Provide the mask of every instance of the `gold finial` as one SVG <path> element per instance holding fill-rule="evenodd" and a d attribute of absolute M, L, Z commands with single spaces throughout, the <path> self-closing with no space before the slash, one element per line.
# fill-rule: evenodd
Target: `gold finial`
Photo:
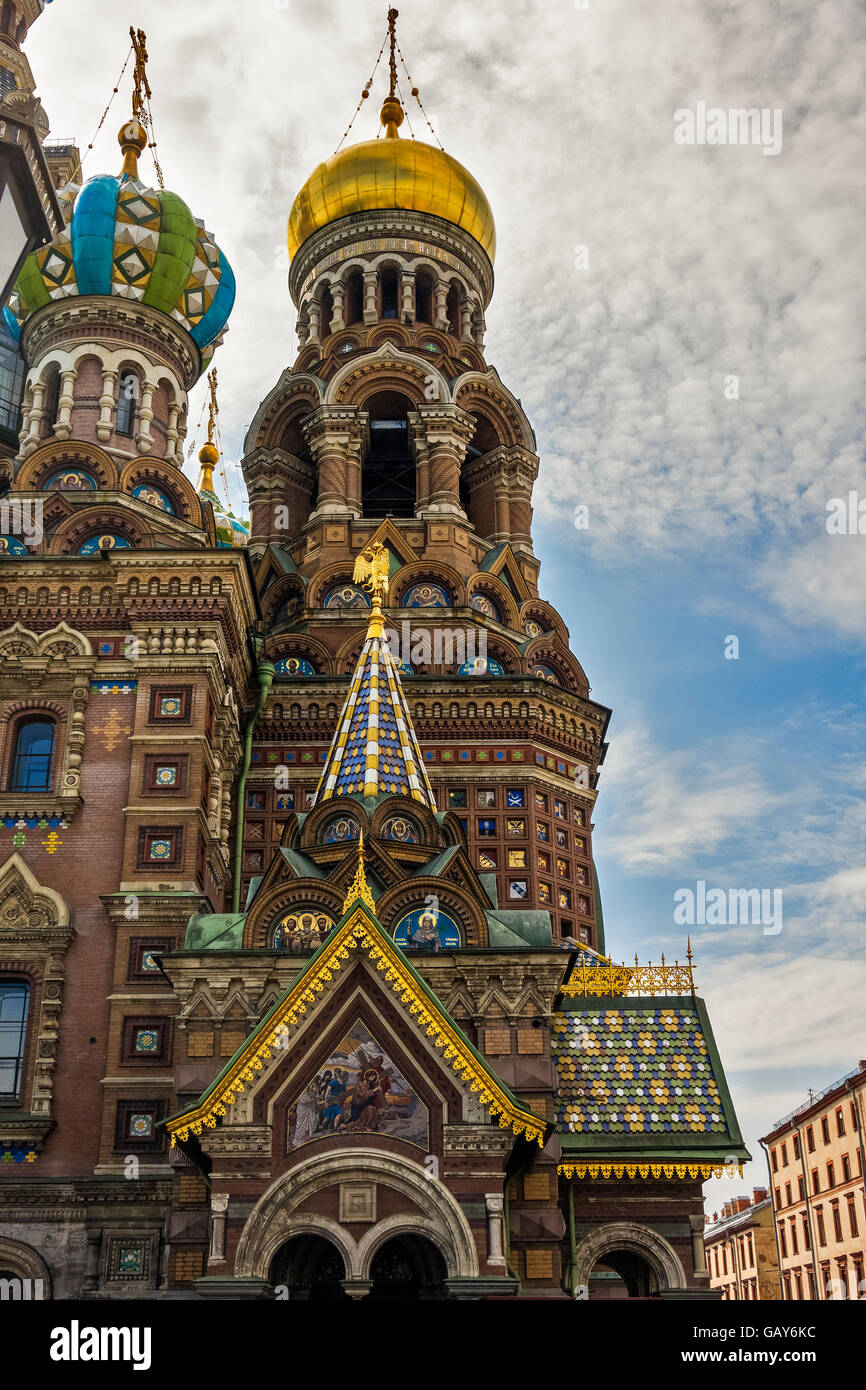
<path fill-rule="evenodd" d="M 373 913 L 375 906 L 373 896 L 366 879 L 364 865 L 363 832 L 361 832 L 359 840 L 359 850 L 358 865 L 354 879 L 347 892 L 343 906 L 344 914 L 348 912 L 355 902 L 360 901 Z"/>
<path fill-rule="evenodd" d="M 213 469 L 219 460 L 219 451 L 214 442 L 214 435 L 219 411 L 217 397 L 217 369 L 212 367 L 207 378 L 210 392 L 207 441 L 200 450 L 198 455 L 201 466 L 201 479 L 199 487 L 199 493 L 206 491 L 213 492 Z"/>
<path fill-rule="evenodd" d="M 386 138 L 399 138 L 399 128 L 404 118 L 403 108 L 397 94 L 396 37 L 396 20 L 399 12 L 394 8 L 388 10 L 388 32 L 390 44 L 390 87 L 389 94 L 383 103 L 380 114 L 380 120 L 385 129 Z"/>
<path fill-rule="evenodd" d="M 353 572 L 353 582 L 368 590 L 372 599 L 372 612 L 367 634 L 368 638 L 381 636 L 383 629 L 382 603 L 389 591 L 389 577 L 390 559 L 388 549 L 380 542 L 376 542 L 360 553 L 356 559 Z"/>
<path fill-rule="evenodd" d="M 146 102 L 150 99 L 151 94 L 146 68 L 148 58 L 145 33 L 140 28 L 137 32 L 131 26 L 130 36 L 135 57 L 135 64 L 133 76 L 134 84 L 132 100 L 132 119 L 121 128 L 118 138 L 124 158 L 121 176 L 138 179 L 138 160 L 140 153 L 147 147 L 148 139 L 145 123 L 147 116 Z"/>

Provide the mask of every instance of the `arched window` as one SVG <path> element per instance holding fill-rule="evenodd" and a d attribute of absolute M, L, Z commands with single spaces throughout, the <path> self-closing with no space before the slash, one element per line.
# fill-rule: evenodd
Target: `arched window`
<path fill-rule="evenodd" d="M 362 479 L 362 504 L 364 517 L 410 517 L 414 515 L 416 488 L 415 468 L 410 449 L 408 423 L 409 399 L 396 392 L 378 392 L 363 404 L 370 417 L 370 447 L 364 460 Z"/>
<path fill-rule="evenodd" d="M 329 287 L 326 285 L 322 292 L 320 300 L 321 313 L 320 316 L 320 339 L 323 340 L 330 336 L 332 331 L 333 305 L 333 297 Z"/>
<path fill-rule="evenodd" d="M 47 378 L 43 400 L 43 426 L 46 433 L 51 433 L 56 422 L 59 411 L 60 377 L 58 369 L 53 369 Z"/>
<path fill-rule="evenodd" d="M 34 716 L 19 723 L 16 733 L 9 780 L 9 791 L 50 791 L 55 736 L 55 725 L 53 721 L 40 716 Z"/>
<path fill-rule="evenodd" d="M 133 432 L 136 405 L 139 395 L 139 379 L 134 371 L 124 371 L 120 377 L 116 423 L 116 433 L 120 435 L 131 436 Z"/>
<path fill-rule="evenodd" d="M 347 326 L 363 322 L 364 296 L 363 273 L 356 270 L 349 275 L 346 286 L 346 303 L 345 316 Z"/>
<path fill-rule="evenodd" d="M 398 277 L 397 270 L 393 267 L 384 267 L 380 273 L 381 319 L 397 319 L 399 315 L 398 294 Z"/>
<path fill-rule="evenodd" d="M 415 313 L 416 321 L 432 325 L 434 320 L 433 315 L 434 291 L 432 278 L 427 272 L 420 272 L 416 278 L 416 309 Z"/>
<path fill-rule="evenodd" d="M 446 315 L 448 320 L 449 330 L 452 335 L 459 338 L 461 333 L 460 318 L 460 294 L 457 284 L 452 282 L 448 292 L 446 303 Z"/>
<path fill-rule="evenodd" d="M 0 981 L 0 1101 L 19 1100 L 21 1089 L 30 987 L 25 982 L 11 981 Z"/>

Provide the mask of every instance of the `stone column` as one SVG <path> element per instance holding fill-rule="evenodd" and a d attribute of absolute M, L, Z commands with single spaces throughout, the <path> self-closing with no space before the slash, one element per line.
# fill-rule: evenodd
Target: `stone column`
<path fill-rule="evenodd" d="M 458 406 L 435 402 L 428 405 L 422 404 L 409 417 L 413 432 L 417 464 L 419 473 L 416 516 L 456 515 L 465 518 L 459 499 L 460 469 L 475 428 L 475 420 Z M 422 491 L 429 494 L 422 502 Z"/>
<path fill-rule="evenodd" d="M 363 275 L 364 287 L 364 309 L 363 318 L 365 324 L 372 324 L 378 321 L 377 291 L 378 285 L 378 272 L 374 270 L 366 270 Z"/>
<path fill-rule="evenodd" d="M 107 442 L 111 437 L 113 427 L 112 422 L 112 416 L 115 405 L 115 393 L 114 389 L 118 378 L 118 370 L 106 369 L 103 375 L 103 392 L 99 400 L 100 415 L 96 425 L 96 431 L 97 439 L 101 442 Z"/>
<path fill-rule="evenodd" d="M 415 276 L 414 272 L 402 270 L 401 274 L 402 288 L 402 314 L 403 322 L 415 322 Z"/>
<path fill-rule="evenodd" d="M 705 1220 L 703 1215 L 693 1215 L 689 1217 L 691 1232 L 692 1247 L 694 1270 L 696 1276 L 708 1277 L 709 1273 L 707 1266 L 704 1239 Z"/>
<path fill-rule="evenodd" d="M 345 286 L 339 281 L 331 287 L 333 306 L 331 324 L 332 332 L 338 332 L 346 327 L 344 311 L 345 305 Z"/>
<path fill-rule="evenodd" d="M 505 1266 L 506 1262 L 504 1252 L 504 1197 L 500 1194 L 485 1194 L 485 1201 L 487 1217 L 488 1245 L 488 1252 L 487 1263 L 494 1266 Z"/>
<path fill-rule="evenodd" d="M 447 302 L 448 286 L 442 281 L 438 279 L 435 289 L 435 316 L 434 327 L 438 330 L 444 332 L 448 330 Z"/>
<path fill-rule="evenodd" d="M 83 1292 L 91 1292 L 96 1290 L 98 1286 L 99 1262 L 102 1235 L 101 1231 L 87 1230 L 87 1243 L 86 1260 L 83 1287 Z"/>
<path fill-rule="evenodd" d="M 153 445 L 150 429 L 150 424 L 153 418 L 152 402 L 155 389 L 154 383 L 145 381 L 142 387 L 141 401 L 138 413 L 138 431 L 135 436 L 135 444 L 141 454 L 150 453 Z"/>
<path fill-rule="evenodd" d="M 461 341 L 471 341 L 472 337 L 472 306 L 468 299 L 464 298 L 460 309 L 461 323 Z"/>
<path fill-rule="evenodd" d="M 64 440 L 69 438 L 72 432 L 71 425 L 71 415 L 74 404 L 73 386 L 76 375 L 75 369 L 67 369 L 61 373 L 60 382 L 60 393 L 58 403 L 58 417 L 54 427 L 54 433 L 57 438 Z"/>
<path fill-rule="evenodd" d="M 180 403 L 170 403 L 168 410 L 168 423 L 166 433 L 167 444 L 165 457 L 167 461 L 175 460 L 178 455 L 178 448 L 180 437 L 178 426 L 178 420 L 182 407 Z"/>
<path fill-rule="evenodd" d="M 27 418 L 28 431 L 22 443 L 22 453 L 25 457 L 38 447 L 40 436 L 40 428 L 44 413 L 44 406 L 45 384 L 41 382 L 35 382 L 32 389 L 32 401 Z"/>
<path fill-rule="evenodd" d="M 309 342 L 318 344 L 321 340 L 320 333 L 321 307 L 316 301 L 311 301 L 308 311 L 309 328 L 308 337 Z"/>
<path fill-rule="evenodd" d="M 225 1262 L 226 1254 L 226 1230 L 229 1194 L 211 1194 L 211 1215 L 212 1221 L 209 1263 Z"/>
<path fill-rule="evenodd" d="M 337 516 L 361 516 L 360 487 L 360 459 L 363 440 L 363 422 L 356 406 L 321 406 L 304 421 L 303 432 L 312 452 L 318 479 L 316 506 L 310 517 Z"/>

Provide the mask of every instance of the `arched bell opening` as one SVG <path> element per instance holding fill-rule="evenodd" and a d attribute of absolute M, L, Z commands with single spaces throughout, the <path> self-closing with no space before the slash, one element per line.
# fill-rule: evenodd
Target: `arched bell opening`
<path fill-rule="evenodd" d="M 370 443 L 363 465 L 362 484 L 362 508 L 364 517 L 383 518 L 387 516 L 409 518 L 414 516 L 416 493 L 415 467 L 410 447 L 408 417 L 412 402 L 398 391 L 382 391 L 371 396 L 363 405 L 369 415 Z"/>

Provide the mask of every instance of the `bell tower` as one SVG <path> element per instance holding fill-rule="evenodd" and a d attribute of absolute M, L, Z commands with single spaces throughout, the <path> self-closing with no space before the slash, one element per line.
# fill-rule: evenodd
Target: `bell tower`
<path fill-rule="evenodd" d="M 277 678 L 264 709 L 265 764 L 276 744 L 298 768 L 297 809 L 311 796 L 360 647 L 368 598 L 353 581 L 354 562 L 372 543 L 386 546 L 391 569 L 386 620 L 439 808 L 460 813 L 474 867 L 487 875 L 502 906 L 552 914 L 555 936 L 601 946 L 603 937 L 591 855 L 591 818 L 608 712 L 589 698 L 589 686 L 558 613 L 541 598 L 531 532 L 531 498 L 539 464 L 534 433 L 524 411 L 485 355 L 485 314 L 493 292 L 496 232 L 488 199 L 472 174 L 438 144 L 418 140 L 413 126 L 427 121 L 419 92 L 404 63 L 392 8 L 380 58 L 388 73 L 377 138 L 346 144 L 315 168 L 295 199 L 288 218 L 289 290 L 298 314 L 298 356 L 259 407 L 247 436 L 243 466 L 251 503 L 251 552 L 257 558 L 266 632 L 263 657 L 276 663 Z M 274 821 L 250 827 L 255 835 L 276 836 L 287 797 L 261 790 Z M 262 846 L 248 840 L 244 891 L 263 855 Z M 376 71 L 360 96 L 359 111 L 371 98 Z"/>

